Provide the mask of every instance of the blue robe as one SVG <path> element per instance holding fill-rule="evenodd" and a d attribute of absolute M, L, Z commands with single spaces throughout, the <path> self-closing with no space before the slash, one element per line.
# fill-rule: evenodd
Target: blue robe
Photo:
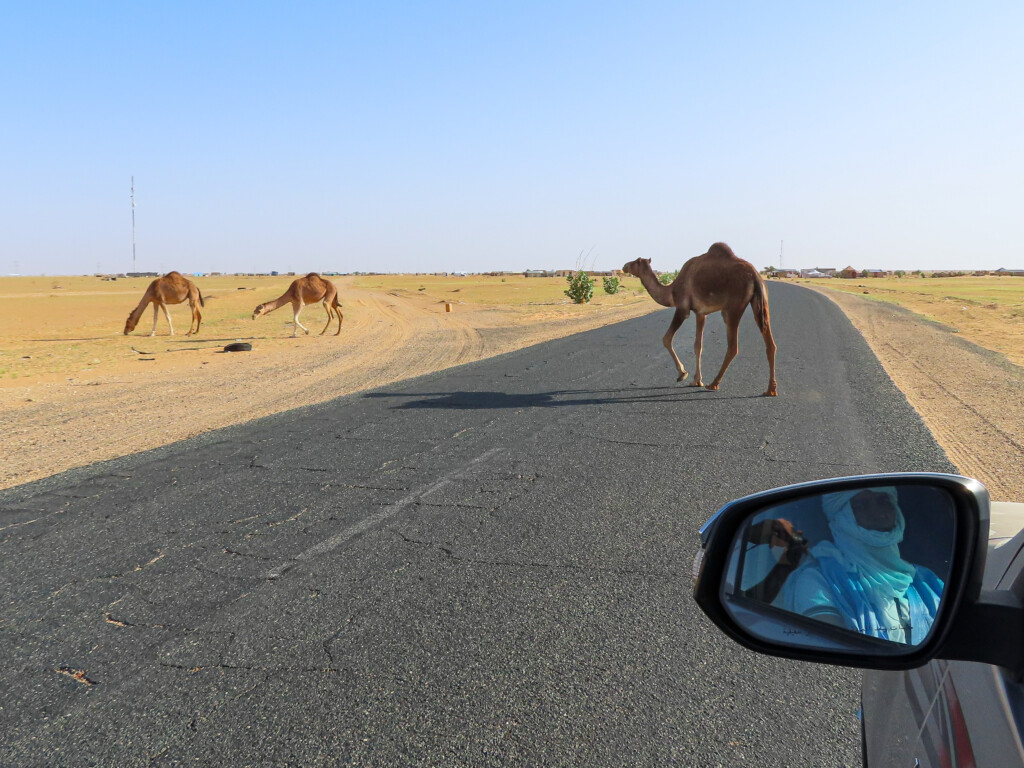
<path fill-rule="evenodd" d="M 780 597 L 783 607 L 791 611 L 813 617 L 831 608 L 840 614 L 846 627 L 859 633 L 896 642 L 918 645 L 926 638 L 938 609 L 944 587 L 943 582 L 928 567 L 916 566 L 912 582 L 901 599 L 908 610 L 905 623 L 897 619 L 895 605 L 879 605 L 856 574 L 848 571 L 833 557 L 822 555 L 809 560 L 794 573 Z"/>

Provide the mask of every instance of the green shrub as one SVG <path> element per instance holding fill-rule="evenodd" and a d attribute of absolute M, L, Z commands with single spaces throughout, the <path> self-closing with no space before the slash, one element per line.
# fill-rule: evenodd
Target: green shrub
<path fill-rule="evenodd" d="M 569 286 L 564 292 L 574 303 L 579 304 L 587 303 L 592 299 L 595 281 L 588 276 L 586 272 L 580 270 L 575 272 L 571 272 L 567 275 L 566 279 Z"/>
<path fill-rule="evenodd" d="M 612 295 L 617 294 L 621 286 L 619 279 L 613 276 L 614 277 L 603 277 L 603 288 L 606 293 Z"/>
<path fill-rule="evenodd" d="M 678 270 L 675 271 L 663 273 L 659 275 L 659 280 L 662 284 L 666 285 L 670 284 L 675 280 L 678 275 Z"/>

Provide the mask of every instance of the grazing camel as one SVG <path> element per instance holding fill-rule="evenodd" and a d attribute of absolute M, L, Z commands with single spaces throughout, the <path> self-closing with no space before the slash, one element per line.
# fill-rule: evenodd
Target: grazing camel
<path fill-rule="evenodd" d="M 775 360 L 776 346 L 771 331 L 767 290 L 763 280 L 753 265 L 737 257 L 727 245 L 719 242 L 712 245 L 705 254 L 689 259 L 684 265 L 671 285 L 662 285 L 650 266 L 650 259 L 639 258 L 624 265 L 623 272 L 639 278 L 653 299 L 663 306 L 677 308 L 673 319 L 662 341 L 672 358 L 679 374 L 676 381 L 683 381 L 688 375 L 672 345 L 672 338 L 692 310 L 696 316 L 694 352 L 696 356 L 695 376 L 690 386 L 703 386 L 701 374 L 701 358 L 702 338 L 706 315 L 721 310 L 726 326 L 728 347 L 722 366 L 712 383 L 705 387 L 709 390 L 717 390 L 726 370 L 738 352 L 738 327 L 747 305 L 751 305 L 755 321 L 764 338 L 769 366 L 769 384 L 764 396 L 776 396 Z"/>
<path fill-rule="evenodd" d="M 134 331 L 141 316 L 147 306 L 153 302 L 153 327 L 149 336 L 155 336 L 158 319 L 158 310 L 162 308 L 170 329 L 170 335 L 174 335 L 173 327 L 167 304 L 179 304 L 187 300 L 192 311 L 192 320 L 187 337 L 198 332 L 202 318 L 198 307 L 205 306 L 202 295 L 197 285 L 176 271 L 172 271 L 151 282 L 138 306 L 128 316 L 124 329 L 124 336 Z"/>
<path fill-rule="evenodd" d="M 324 334 L 330 325 L 335 314 L 338 320 L 338 329 L 335 335 L 340 334 L 343 317 L 337 295 L 337 289 L 333 283 L 312 272 L 303 277 L 294 280 L 287 291 L 279 299 L 258 305 L 253 312 L 253 320 L 282 306 L 290 303 L 293 309 L 294 325 L 292 337 L 296 337 L 298 328 L 302 328 L 308 336 L 309 330 L 299 322 L 299 314 L 305 305 L 322 301 L 324 307 L 327 312 L 327 323 L 320 335 Z"/>

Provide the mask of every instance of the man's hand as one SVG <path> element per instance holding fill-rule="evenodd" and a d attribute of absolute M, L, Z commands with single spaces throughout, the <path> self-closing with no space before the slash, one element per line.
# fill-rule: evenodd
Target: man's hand
<path fill-rule="evenodd" d="M 795 568 L 809 549 L 806 541 L 802 535 L 802 531 L 797 531 L 791 521 L 784 519 L 773 519 L 769 518 L 749 527 L 747 537 L 748 541 L 753 544 L 766 544 L 770 546 L 784 548 L 785 551 L 778 561 L 779 564 Z"/>
<path fill-rule="evenodd" d="M 748 527 L 748 540 L 753 544 L 768 544 L 774 546 L 787 546 L 797 533 L 792 523 L 785 519 L 774 519 L 770 518 Z"/>

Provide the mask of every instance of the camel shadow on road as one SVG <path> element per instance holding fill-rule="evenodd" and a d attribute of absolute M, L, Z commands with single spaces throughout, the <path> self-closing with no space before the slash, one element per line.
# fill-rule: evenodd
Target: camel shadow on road
<path fill-rule="evenodd" d="M 726 396 L 700 388 L 686 388 L 666 386 L 628 389 L 566 390 L 532 393 L 510 393 L 494 391 L 469 391 L 406 393 L 372 392 L 362 395 L 367 398 L 390 398 L 407 400 L 392 406 L 396 409 L 453 409 L 464 410 L 487 409 L 516 409 L 619 404 L 674 403 L 712 399 L 716 401 L 725 400 L 742 400 L 758 398 L 762 395 L 744 396 Z"/>

